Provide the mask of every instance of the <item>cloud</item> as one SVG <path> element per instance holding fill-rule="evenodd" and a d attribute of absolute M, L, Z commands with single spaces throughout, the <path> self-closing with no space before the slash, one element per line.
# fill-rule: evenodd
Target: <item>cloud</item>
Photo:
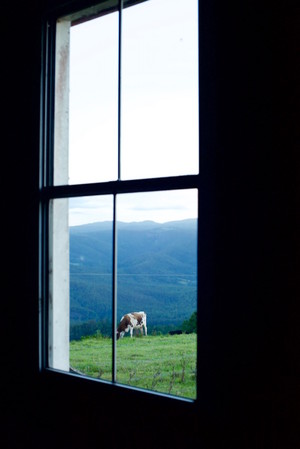
<path fill-rule="evenodd" d="M 117 212 L 119 220 L 128 222 L 133 221 L 139 221 L 150 220 L 158 222 L 164 222 L 189 218 L 197 218 L 197 190 L 193 189 L 194 190 L 189 190 L 153 192 L 119 195 L 117 202 Z"/>

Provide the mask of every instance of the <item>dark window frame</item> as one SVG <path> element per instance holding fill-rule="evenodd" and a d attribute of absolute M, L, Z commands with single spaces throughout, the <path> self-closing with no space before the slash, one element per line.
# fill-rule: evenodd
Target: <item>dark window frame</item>
<path fill-rule="evenodd" d="M 192 403 L 197 403 L 199 396 L 199 370 L 197 370 L 197 398 L 193 400 L 148 390 L 141 389 L 119 384 L 116 380 L 116 293 L 113 287 L 113 314 L 112 319 L 113 357 L 113 374 L 111 382 L 80 376 L 63 371 L 59 371 L 48 366 L 48 325 L 49 281 L 48 277 L 49 267 L 48 263 L 49 253 L 48 245 L 49 239 L 49 205 L 52 200 L 66 198 L 112 194 L 114 199 L 113 230 L 113 286 L 116 284 L 116 216 L 115 212 L 116 202 L 116 195 L 128 193 L 151 192 L 174 190 L 197 189 L 198 197 L 197 258 L 198 262 L 197 271 L 198 286 L 197 291 L 197 310 L 199 310 L 199 247 L 200 237 L 199 233 L 200 209 L 200 189 L 201 185 L 200 168 L 200 74 L 200 66 L 198 73 L 199 114 L 198 118 L 199 146 L 199 169 L 198 174 L 127 180 L 120 180 L 120 76 L 121 56 L 120 47 L 123 0 L 119 0 L 119 7 L 101 8 L 95 13 L 85 17 L 82 21 L 89 20 L 119 9 L 119 67 L 118 120 L 118 180 L 114 181 L 68 185 L 54 185 L 53 181 L 54 167 L 54 112 L 55 90 L 55 67 L 56 23 L 59 18 L 68 15 L 73 15 L 72 23 L 81 23 L 82 11 L 91 7 L 85 2 L 72 2 L 68 5 L 48 12 L 43 22 L 42 29 L 41 105 L 40 122 L 40 187 L 39 191 L 40 209 L 40 285 L 39 289 L 40 303 L 40 370 L 44 372 L 52 372 L 78 377 L 84 381 L 89 380 L 96 383 L 101 383 L 147 393 L 154 395 L 176 399 Z M 197 324 L 197 365 L 199 356 L 199 318 Z M 125 6 L 131 6 L 146 0 L 127 0 Z M 109 0 L 101 3 L 97 2 L 96 5 L 117 3 Z M 200 35 L 198 26 L 198 52 L 200 52 Z M 198 15 L 200 5 L 198 1 Z"/>

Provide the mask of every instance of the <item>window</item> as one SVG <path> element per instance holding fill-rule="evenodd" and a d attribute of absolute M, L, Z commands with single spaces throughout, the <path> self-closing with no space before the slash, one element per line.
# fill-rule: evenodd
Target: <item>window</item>
<path fill-rule="evenodd" d="M 42 101 L 43 122 L 41 138 L 42 155 L 40 199 L 41 209 L 41 293 L 43 300 L 43 367 L 111 382 L 191 399 L 196 399 L 198 271 L 197 267 L 199 162 L 198 71 L 198 2 L 194 0 L 109 1 L 85 10 L 49 16 L 45 29 Z"/>

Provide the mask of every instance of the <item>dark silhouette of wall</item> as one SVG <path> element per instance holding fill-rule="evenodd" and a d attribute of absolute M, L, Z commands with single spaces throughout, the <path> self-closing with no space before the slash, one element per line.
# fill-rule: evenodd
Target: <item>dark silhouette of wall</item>
<path fill-rule="evenodd" d="M 40 21 L 46 5 L 42 2 L 18 0 L 1 9 L 1 59 L 2 85 L 1 94 L 2 124 L 1 141 L 2 229 L 1 274 L 1 348 L 2 376 L 1 389 L 2 429 L 0 435 L 3 448 L 85 448 L 98 447 L 125 448 L 129 447 L 186 448 L 193 447 L 235 449 L 295 449 L 299 446 L 297 405 L 298 401 L 299 361 L 297 357 L 297 257 L 298 157 L 296 149 L 296 18 L 291 3 L 239 2 L 201 1 L 200 10 L 201 163 L 202 175 L 200 210 L 200 302 L 198 312 L 200 323 L 199 373 L 200 377 L 199 405 L 193 406 L 104 386 L 96 392 L 92 384 L 51 374 L 46 376 L 38 371 L 38 181 L 39 157 Z"/>

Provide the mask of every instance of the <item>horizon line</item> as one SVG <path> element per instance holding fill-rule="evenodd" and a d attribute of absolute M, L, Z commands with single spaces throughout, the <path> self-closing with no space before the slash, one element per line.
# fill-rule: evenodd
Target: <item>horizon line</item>
<path fill-rule="evenodd" d="M 116 220 L 116 223 L 127 224 L 149 223 L 155 223 L 153 224 L 163 225 L 169 223 L 174 223 L 188 221 L 194 220 L 198 220 L 198 217 L 189 217 L 191 218 L 187 218 L 176 220 L 172 220 L 161 222 L 156 221 L 152 220 L 145 220 L 133 221 L 127 222 L 129 221 Z M 70 225 L 69 227 L 77 227 L 89 225 L 104 223 L 113 223 L 113 220 L 105 220 L 101 221 L 96 221 L 79 224 Z"/>

